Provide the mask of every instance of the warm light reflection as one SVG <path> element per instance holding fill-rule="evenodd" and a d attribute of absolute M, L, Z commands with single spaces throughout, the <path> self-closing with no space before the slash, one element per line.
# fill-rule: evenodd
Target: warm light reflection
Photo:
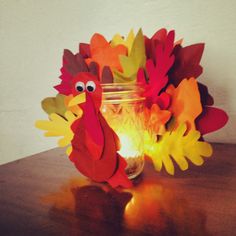
<path fill-rule="evenodd" d="M 130 202 L 126 205 L 124 217 L 127 225 L 132 228 L 136 227 L 137 225 L 141 226 L 148 223 L 145 219 L 149 219 L 150 223 L 153 221 L 154 225 L 159 225 L 156 227 L 160 228 L 164 227 L 163 223 L 163 219 L 160 215 L 160 207 L 163 207 L 164 204 L 168 202 L 170 197 L 168 193 L 167 196 L 163 191 L 163 187 L 160 185 L 152 184 L 148 184 L 146 185 L 138 186 L 134 189 L 132 189 L 129 191 L 133 196 Z"/>
<path fill-rule="evenodd" d="M 130 201 L 128 203 L 125 208 L 125 213 L 126 215 L 128 211 L 129 213 L 132 209 L 132 207 L 135 203 L 135 199 L 133 196 Z"/>
<path fill-rule="evenodd" d="M 122 103 L 122 99 L 119 104 L 104 104 L 101 110 L 104 116 L 108 123 L 118 136 L 120 141 L 120 149 L 118 152 L 122 157 L 126 159 L 127 164 L 126 171 L 127 174 L 130 179 L 134 178 L 139 175 L 142 171 L 144 166 L 144 127 L 142 109 L 142 103 Z"/>
<path fill-rule="evenodd" d="M 118 136 L 120 140 L 121 145 L 121 149 L 117 152 L 122 156 L 127 158 L 130 157 L 136 157 L 142 155 L 135 145 L 135 143 L 130 137 L 128 133 L 129 133 L 127 129 L 127 134 L 122 134 L 118 133 Z"/>
<path fill-rule="evenodd" d="M 190 207 L 187 200 L 182 196 L 178 196 L 180 192 L 178 192 L 174 189 L 166 187 L 161 184 L 154 181 L 149 182 L 147 181 L 139 185 L 132 189 L 127 191 L 132 194 L 132 199 L 128 203 L 125 208 L 124 216 L 124 220 L 126 227 L 137 230 L 138 229 L 144 229 L 148 231 L 155 232 L 155 235 L 207 235 L 205 226 L 204 221 L 204 215 L 200 212 L 194 208 Z"/>
<path fill-rule="evenodd" d="M 73 230 L 80 232 L 86 232 L 92 229 L 93 235 L 107 235 L 121 235 L 120 232 L 124 232 L 125 235 L 136 235 L 135 233 L 140 232 L 153 233 L 150 235 L 208 235 L 206 227 L 206 217 L 204 213 L 191 204 L 191 194 L 185 192 L 185 190 L 176 188 L 170 181 L 161 182 L 153 179 L 153 174 L 148 171 L 145 179 L 139 184 L 130 189 L 119 189 L 115 190 L 104 184 L 96 184 L 82 178 L 71 179 L 68 183 L 62 186 L 59 192 L 48 195 L 43 198 L 43 202 L 52 205 L 50 217 L 56 216 L 52 220 L 64 219 L 64 217 L 57 217 L 60 215 L 64 216 L 65 212 L 73 215 L 72 221 L 64 222 L 64 224 L 68 223 Z"/>

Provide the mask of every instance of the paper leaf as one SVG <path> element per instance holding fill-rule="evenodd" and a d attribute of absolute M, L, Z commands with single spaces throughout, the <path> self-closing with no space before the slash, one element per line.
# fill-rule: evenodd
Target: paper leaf
<path fill-rule="evenodd" d="M 109 83 L 113 83 L 113 76 L 112 72 L 108 66 L 105 66 L 103 69 L 102 73 L 101 82 L 102 83 L 104 84 Z"/>
<path fill-rule="evenodd" d="M 80 43 L 79 46 L 79 53 L 84 57 L 82 58 L 87 58 L 91 56 L 90 49 L 90 45 L 85 43 Z"/>
<path fill-rule="evenodd" d="M 74 134 L 70 128 L 72 124 L 78 117 L 73 114 L 72 112 L 68 111 L 65 114 L 65 119 L 59 115 L 54 113 L 50 114 L 49 117 L 50 120 L 42 120 L 36 121 L 35 126 L 40 129 L 46 131 L 45 134 L 46 137 L 62 136 L 64 138 L 59 139 L 58 144 L 59 147 L 64 147 L 70 144 L 71 141 L 74 135 Z"/>
<path fill-rule="evenodd" d="M 180 124 L 176 130 L 171 132 L 169 131 L 164 134 L 158 142 L 153 141 L 150 136 L 146 133 L 146 154 L 151 157 L 155 168 L 159 172 L 162 168 L 163 165 L 167 172 L 172 175 L 174 174 L 174 168 L 173 159 L 177 164 L 181 170 L 187 170 L 189 166 L 187 160 L 191 161 L 194 164 L 198 166 L 202 165 L 204 161 L 203 157 L 210 157 L 212 154 L 212 148 L 210 144 L 206 142 L 198 141 L 200 137 L 200 132 L 193 130 L 186 135 L 185 134 L 187 130 L 187 124 Z"/>
<path fill-rule="evenodd" d="M 94 75 L 98 77 L 99 77 L 99 67 L 97 63 L 92 61 L 93 62 L 90 62 L 88 66 L 89 68 L 89 72 Z"/>
<path fill-rule="evenodd" d="M 50 114 L 55 113 L 65 118 L 65 113 L 66 111 L 70 111 L 74 113 L 76 116 L 81 117 L 82 113 L 82 111 L 80 107 L 76 105 L 76 106 L 71 107 L 70 105 L 69 107 L 69 103 L 73 97 L 73 95 L 66 96 L 61 94 L 57 94 L 56 97 L 49 97 L 44 99 L 41 103 L 43 109 L 46 113 L 50 115 Z"/>
<path fill-rule="evenodd" d="M 165 101 L 169 101 L 168 95 L 161 98 L 157 96 L 160 95 L 161 90 L 165 87 L 168 82 L 168 78 L 167 74 L 169 70 L 173 64 L 174 60 L 174 55 L 173 57 L 172 53 L 174 42 L 174 31 L 170 31 L 167 36 L 164 44 L 158 44 L 155 50 L 155 60 L 151 59 L 147 60 L 146 65 L 146 75 L 144 69 L 140 69 L 138 73 L 138 82 L 142 84 L 145 90 L 143 95 L 147 98 L 146 102 L 148 107 L 155 103 L 159 100 L 161 104 L 162 99 L 165 99 L 162 104 L 167 105 Z"/>
<path fill-rule="evenodd" d="M 114 35 L 111 41 L 111 46 L 114 47 L 118 45 L 124 45 L 128 50 L 128 55 L 130 55 L 133 44 L 135 37 L 133 30 L 131 30 L 128 35 L 126 39 L 125 39 L 119 34 Z"/>
<path fill-rule="evenodd" d="M 147 130 L 149 130 L 157 135 L 160 134 L 160 128 L 164 126 L 170 118 L 171 116 L 171 112 L 167 110 L 161 110 L 157 104 L 153 104 L 151 108 L 152 109 L 146 108 L 145 108 L 144 112 L 144 116 L 145 126 Z"/>
<path fill-rule="evenodd" d="M 117 71 L 119 70 L 114 70 L 114 81 L 118 83 L 119 82 L 134 82 L 136 79 L 137 73 L 139 68 L 143 68 L 145 65 L 146 59 L 145 52 L 144 39 L 143 34 L 141 29 L 140 29 L 137 34 L 134 40 L 132 48 L 129 56 L 124 56 L 122 55 L 118 58 L 120 58 L 120 63 L 122 67 L 123 72 Z"/>
<path fill-rule="evenodd" d="M 175 85 L 176 87 L 184 78 L 188 78 L 192 77 L 196 78 L 200 76 L 202 73 L 203 69 L 201 65 L 200 66 L 200 62 L 204 49 L 204 44 L 202 43 L 198 43 L 200 44 L 191 45 L 183 48 L 181 45 L 176 45 L 174 50 L 173 51 L 174 57 L 175 55 L 175 60 L 174 64 L 168 74 L 170 83 Z"/>
<path fill-rule="evenodd" d="M 90 47 L 91 57 L 87 59 L 86 60 L 87 64 L 88 64 L 92 61 L 94 61 L 99 64 L 100 74 L 101 75 L 104 66 L 109 66 L 112 70 L 116 69 L 117 70 L 122 70 L 122 68 L 119 59 L 119 55 L 126 55 L 127 53 L 127 49 L 124 45 L 120 45 L 113 47 L 106 40 L 102 35 L 95 33 L 92 37 L 90 43 Z"/>
<path fill-rule="evenodd" d="M 224 127 L 228 120 L 228 116 L 225 111 L 221 110 L 221 109 L 213 107 L 207 107 L 207 106 L 203 108 L 203 112 L 201 114 L 196 120 L 196 126 L 202 135 L 212 132 L 213 132 L 223 127 Z"/>
<path fill-rule="evenodd" d="M 56 97 L 49 97 L 44 99 L 41 103 L 41 105 L 43 109 L 46 113 L 50 115 L 51 113 L 55 113 L 59 115 L 64 116 L 64 115 L 66 111 L 66 107 L 64 102 L 65 98 L 65 96 L 60 94 L 57 94 Z"/>
<path fill-rule="evenodd" d="M 198 82 L 198 85 L 201 99 L 201 103 L 202 105 L 206 105 L 210 106 L 214 104 L 214 100 L 212 96 L 209 94 L 207 86 L 204 85 Z"/>
<path fill-rule="evenodd" d="M 66 150 L 67 157 L 68 155 L 69 157 L 72 151 L 72 146 L 68 146 Z"/>
<path fill-rule="evenodd" d="M 145 43 L 146 53 L 147 59 L 153 59 L 155 62 L 155 54 L 156 48 L 158 44 L 163 44 L 166 40 L 167 34 L 167 30 L 164 28 L 163 28 L 159 30 L 150 38 L 149 39 L 146 35 L 145 38 Z"/>
<path fill-rule="evenodd" d="M 77 105 L 73 106 L 69 106 L 71 100 L 74 98 L 73 95 L 68 95 L 70 96 L 65 96 L 64 102 L 66 107 L 66 110 L 69 111 L 70 111 L 74 114 L 79 117 L 81 117 L 83 113 L 81 108 Z"/>
<path fill-rule="evenodd" d="M 60 94 L 68 95 L 71 94 L 71 81 L 74 76 L 80 72 L 88 72 L 88 68 L 81 54 L 78 53 L 74 55 L 72 52 L 66 49 L 67 50 L 64 50 L 63 60 L 63 64 L 61 70 L 61 76 L 60 74 L 61 83 L 58 85 L 54 87 Z"/>
<path fill-rule="evenodd" d="M 191 79 L 186 79 L 182 80 L 178 87 L 176 88 L 172 85 L 169 86 L 166 91 L 168 93 L 171 95 L 171 104 L 169 109 L 173 115 L 175 120 L 174 128 L 176 129 L 180 124 L 184 123 L 188 124 L 187 125 L 188 130 L 194 130 L 195 128 L 195 119 L 201 114 L 202 110 L 202 108 L 200 100 L 200 96 L 198 88 L 197 81 L 193 78 L 189 78 Z"/>
<path fill-rule="evenodd" d="M 159 107 L 163 110 L 167 110 L 170 104 L 171 99 L 170 95 L 165 92 L 163 92 L 158 96 L 157 97 L 155 102 L 159 105 Z"/>

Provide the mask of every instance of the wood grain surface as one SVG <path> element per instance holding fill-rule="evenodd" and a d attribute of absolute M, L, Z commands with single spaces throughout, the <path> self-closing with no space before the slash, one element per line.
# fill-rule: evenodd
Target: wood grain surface
<path fill-rule="evenodd" d="M 150 162 L 146 163 L 143 174 L 134 181 L 134 188 L 126 190 L 120 188 L 115 190 L 104 184 L 97 184 L 92 182 L 80 175 L 61 149 L 54 149 L 25 158 L 21 160 L 0 166 L 0 235 L 93 235 L 97 236 L 122 235 L 231 235 L 236 235 L 236 145 L 230 144 L 214 144 L 214 152 L 213 157 L 206 160 L 202 167 L 197 167 L 190 164 L 190 169 L 184 172 L 177 171 L 174 177 L 167 175 L 164 170 L 160 173 L 155 172 Z"/>

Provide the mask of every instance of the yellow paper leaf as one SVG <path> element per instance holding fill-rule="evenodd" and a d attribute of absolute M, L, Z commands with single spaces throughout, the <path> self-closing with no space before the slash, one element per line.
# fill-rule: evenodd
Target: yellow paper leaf
<path fill-rule="evenodd" d="M 119 83 L 120 82 L 135 82 L 137 73 L 139 68 L 143 68 L 145 66 L 146 60 L 145 50 L 144 37 L 141 29 L 140 29 L 137 34 L 134 40 L 130 54 L 129 56 L 122 55 L 118 58 L 120 58 L 120 62 L 123 72 L 117 71 L 119 70 L 114 70 L 114 81 Z"/>
<path fill-rule="evenodd" d="M 187 128 L 187 124 L 180 124 L 176 130 L 171 132 L 170 131 L 166 132 L 156 143 L 155 137 L 151 137 L 147 132 L 145 135 L 145 151 L 146 155 L 150 156 L 157 171 L 161 171 L 163 165 L 167 172 L 172 175 L 174 174 L 174 170 L 173 159 L 177 164 L 182 171 L 188 169 L 188 160 L 194 164 L 198 166 L 202 165 L 204 161 L 203 157 L 210 157 L 212 154 L 212 148 L 210 144 L 202 141 L 198 141 L 200 137 L 200 132 L 195 130 L 190 130 L 186 135 Z"/>
<path fill-rule="evenodd" d="M 66 107 L 64 103 L 65 96 L 61 94 L 57 94 L 56 97 L 49 97 L 44 99 L 41 103 L 41 105 L 43 109 L 46 113 L 50 115 L 50 114 L 55 113 L 63 116 L 66 111 Z"/>
<path fill-rule="evenodd" d="M 119 34 L 114 35 L 111 41 L 111 46 L 115 47 L 115 46 L 119 45 L 123 45 L 128 48 L 128 55 L 130 55 L 133 44 L 135 37 L 133 30 L 130 30 L 130 31 L 126 39 L 125 39 Z"/>
<path fill-rule="evenodd" d="M 72 151 L 72 146 L 70 146 L 66 149 L 66 153 L 68 157 L 71 153 Z"/>
<path fill-rule="evenodd" d="M 73 95 L 66 96 L 61 94 L 57 94 L 56 97 L 49 97 L 44 99 L 41 103 L 43 109 L 46 113 L 50 115 L 50 114 L 55 113 L 65 118 L 64 115 L 66 111 L 70 111 L 72 112 L 79 117 L 81 117 L 82 113 L 82 112 L 81 108 L 77 105 L 73 106 L 69 106 L 70 101 L 73 99 Z"/>
<path fill-rule="evenodd" d="M 69 105 L 71 101 L 74 97 L 73 95 L 68 95 L 70 96 L 65 96 L 65 100 L 64 101 L 66 108 L 66 110 L 70 111 L 75 114 L 79 117 L 83 116 L 82 115 L 82 109 L 77 105 L 73 106 L 69 106 Z"/>
<path fill-rule="evenodd" d="M 63 137 L 58 140 L 58 146 L 60 147 L 64 147 L 68 145 L 70 145 L 71 141 L 72 140 L 74 135 L 71 129 L 71 127 L 72 123 L 79 118 L 70 111 L 65 112 L 65 118 L 64 118 L 57 114 L 53 113 L 49 115 L 49 120 L 42 120 L 36 121 L 35 126 L 40 129 L 46 131 L 44 135 L 47 137 L 58 136 L 58 137 L 62 136 Z"/>

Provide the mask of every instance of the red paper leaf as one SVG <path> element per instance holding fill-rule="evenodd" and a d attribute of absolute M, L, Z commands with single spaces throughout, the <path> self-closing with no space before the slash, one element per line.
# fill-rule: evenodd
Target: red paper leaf
<path fill-rule="evenodd" d="M 78 53 L 74 55 L 71 51 L 66 49 L 65 51 L 64 49 L 63 62 L 63 68 L 69 72 L 72 76 L 74 76 L 78 73 L 84 71 L 82 72 L 87 72 L 88 70 L 87 64 L 85 62 L 81 54 Z M 62 76 L 63 78 L 63 73 Z"/>
<path fill-rule="evenodd" d="M 222 110 L 218 108 L 212 107 L 207 107 L 207 106 L 203 108 L 203 112 L 200 115 L 196 120 L 195 122 L 196 124 L 197 130 L 199 130 L 202 135 L 215 131 L 221 128 L 226 124 L 228 120 L 228 116 L 225 111 Z"/>
<path fill-rule="evenodd" d="M 168 93 L 164 92 L 159 95 L 161 96 L 157 96 L 156 101 L 156 102 L 162 110 L 167 110 L 170 104 L 171 97 Z"/>
<path fill-rule="evenodd" d="M 70 50 L 65 49 L 64 51 L 63 58 L 63 64 L 61 70 L 61 74 L 59 78 L 62 80 L 60 85 L 55 86 L 54 88 L 60 93 L 65 95 L 69 95 L 71 90 L 71 81 L 74 76 L 78 73 L 84 71 L 82 72 L 87 72 L 88 70 L 87 64 L 85 62 L 81 54 L 78 53 L 74 55 Z"/>
<path fill-rule="evenodd" d="M 80 53 L 75 54 L 75 55 L 69 50 L 65 49 L 64 51 L 63 58 L 63 64 L 61 70 L 61 74 L 59 78 L 61 79 L 61 83 L 53 87 L 61 94 L 67 95 L 71 94 L 71 84 L 73 77 L 74 77 L 80 72 L 90 72 L 95 75 L 98 75 L 98 66 L 95 62 L 91 61 L 88 67 L 83 57 Z"/>
<path fill-rule="evenodd" d="M 90 61 L 89 67 L 89 71 L 94 75 L 98 77 L 99 77 L 99 67 L 97 63 L 92 61 L 91 63 Z"/>
<path fill-rule="evenodd" d="M 166 40 L 167 36 L 167 30 L 163 28 L 159 30 L 149 39 L 146 35 L 145 38 L 146 57 L 148 59 L 152 58 L 155 62 L 155 50 L 158 44 L 164 44 Z"/>
<path fill-rule="evenodd" d="M 91 57 L 90 46 L 89 44 L 84 43 L 80 43 L 79 46 L 79 50 L 80 54 L 84 57 L 82 58 L 86 58 Z"/>
<path fill-rule="evenodd" d="M 202 105 L 206 105 L 210 106 L 214 104 L 214 100 L 212 96 L 209 94 L 207 86 L 204 85 L 198 82 L 198 86 L 201 98 L 201 103 Z"/>
<path fill-rule="evenodd" d="M 204 48 L 204 44 L 202 43 L 198 43 L 200 44 L 191 45 L 183 48 L 181 45 L 176 45 L 173 51 L 173 53 L 175 56 L 175 60 L 174 64 L 170 70 L 168 74 L 169 78 L 169 83 L 175 85 L 175 88 L 183 79 L 192 77 L 196 78 L 201 75 L 201 74 L 203 70 L 202 66 L 199 64 L 203 53 Z"/>
<path fill-rule="evenodd" d="M 163 101 L 158 105 L 162 106 L 167 107 L 167 103 L 169 100 L 167 96 L 157 97 L 160 95 L 161 91 L 166 85 L 168 82 L 168 78 L 167 74 L 169 70 L 173 64 L 174 60 L 174 55 L 173 57 L 172 53 L 174 42 L 174 31 L 170 31 L 168 34 L 164 45 L 160 44 L 156 45 L 155 56 L 155 62 L 151 59 L 147 60 L 146 64 L 147 78 L 146 78 L 144 69 L 140 69 L 137 76 L 140 83 L 144 86 L 145 90 L 144 95 L 147 99 L 147 106 L 150 107 L 153 103 L 157 103 L 159 101 Z"/>
<path fill-rule="evenodd" d="M 102 73 L 101 83 L 105 84 L 106 83 L 113 83 L 113 75 L 111 69 L 110 71 L 110 67 L 106 66 L 104 66 Z"/>

